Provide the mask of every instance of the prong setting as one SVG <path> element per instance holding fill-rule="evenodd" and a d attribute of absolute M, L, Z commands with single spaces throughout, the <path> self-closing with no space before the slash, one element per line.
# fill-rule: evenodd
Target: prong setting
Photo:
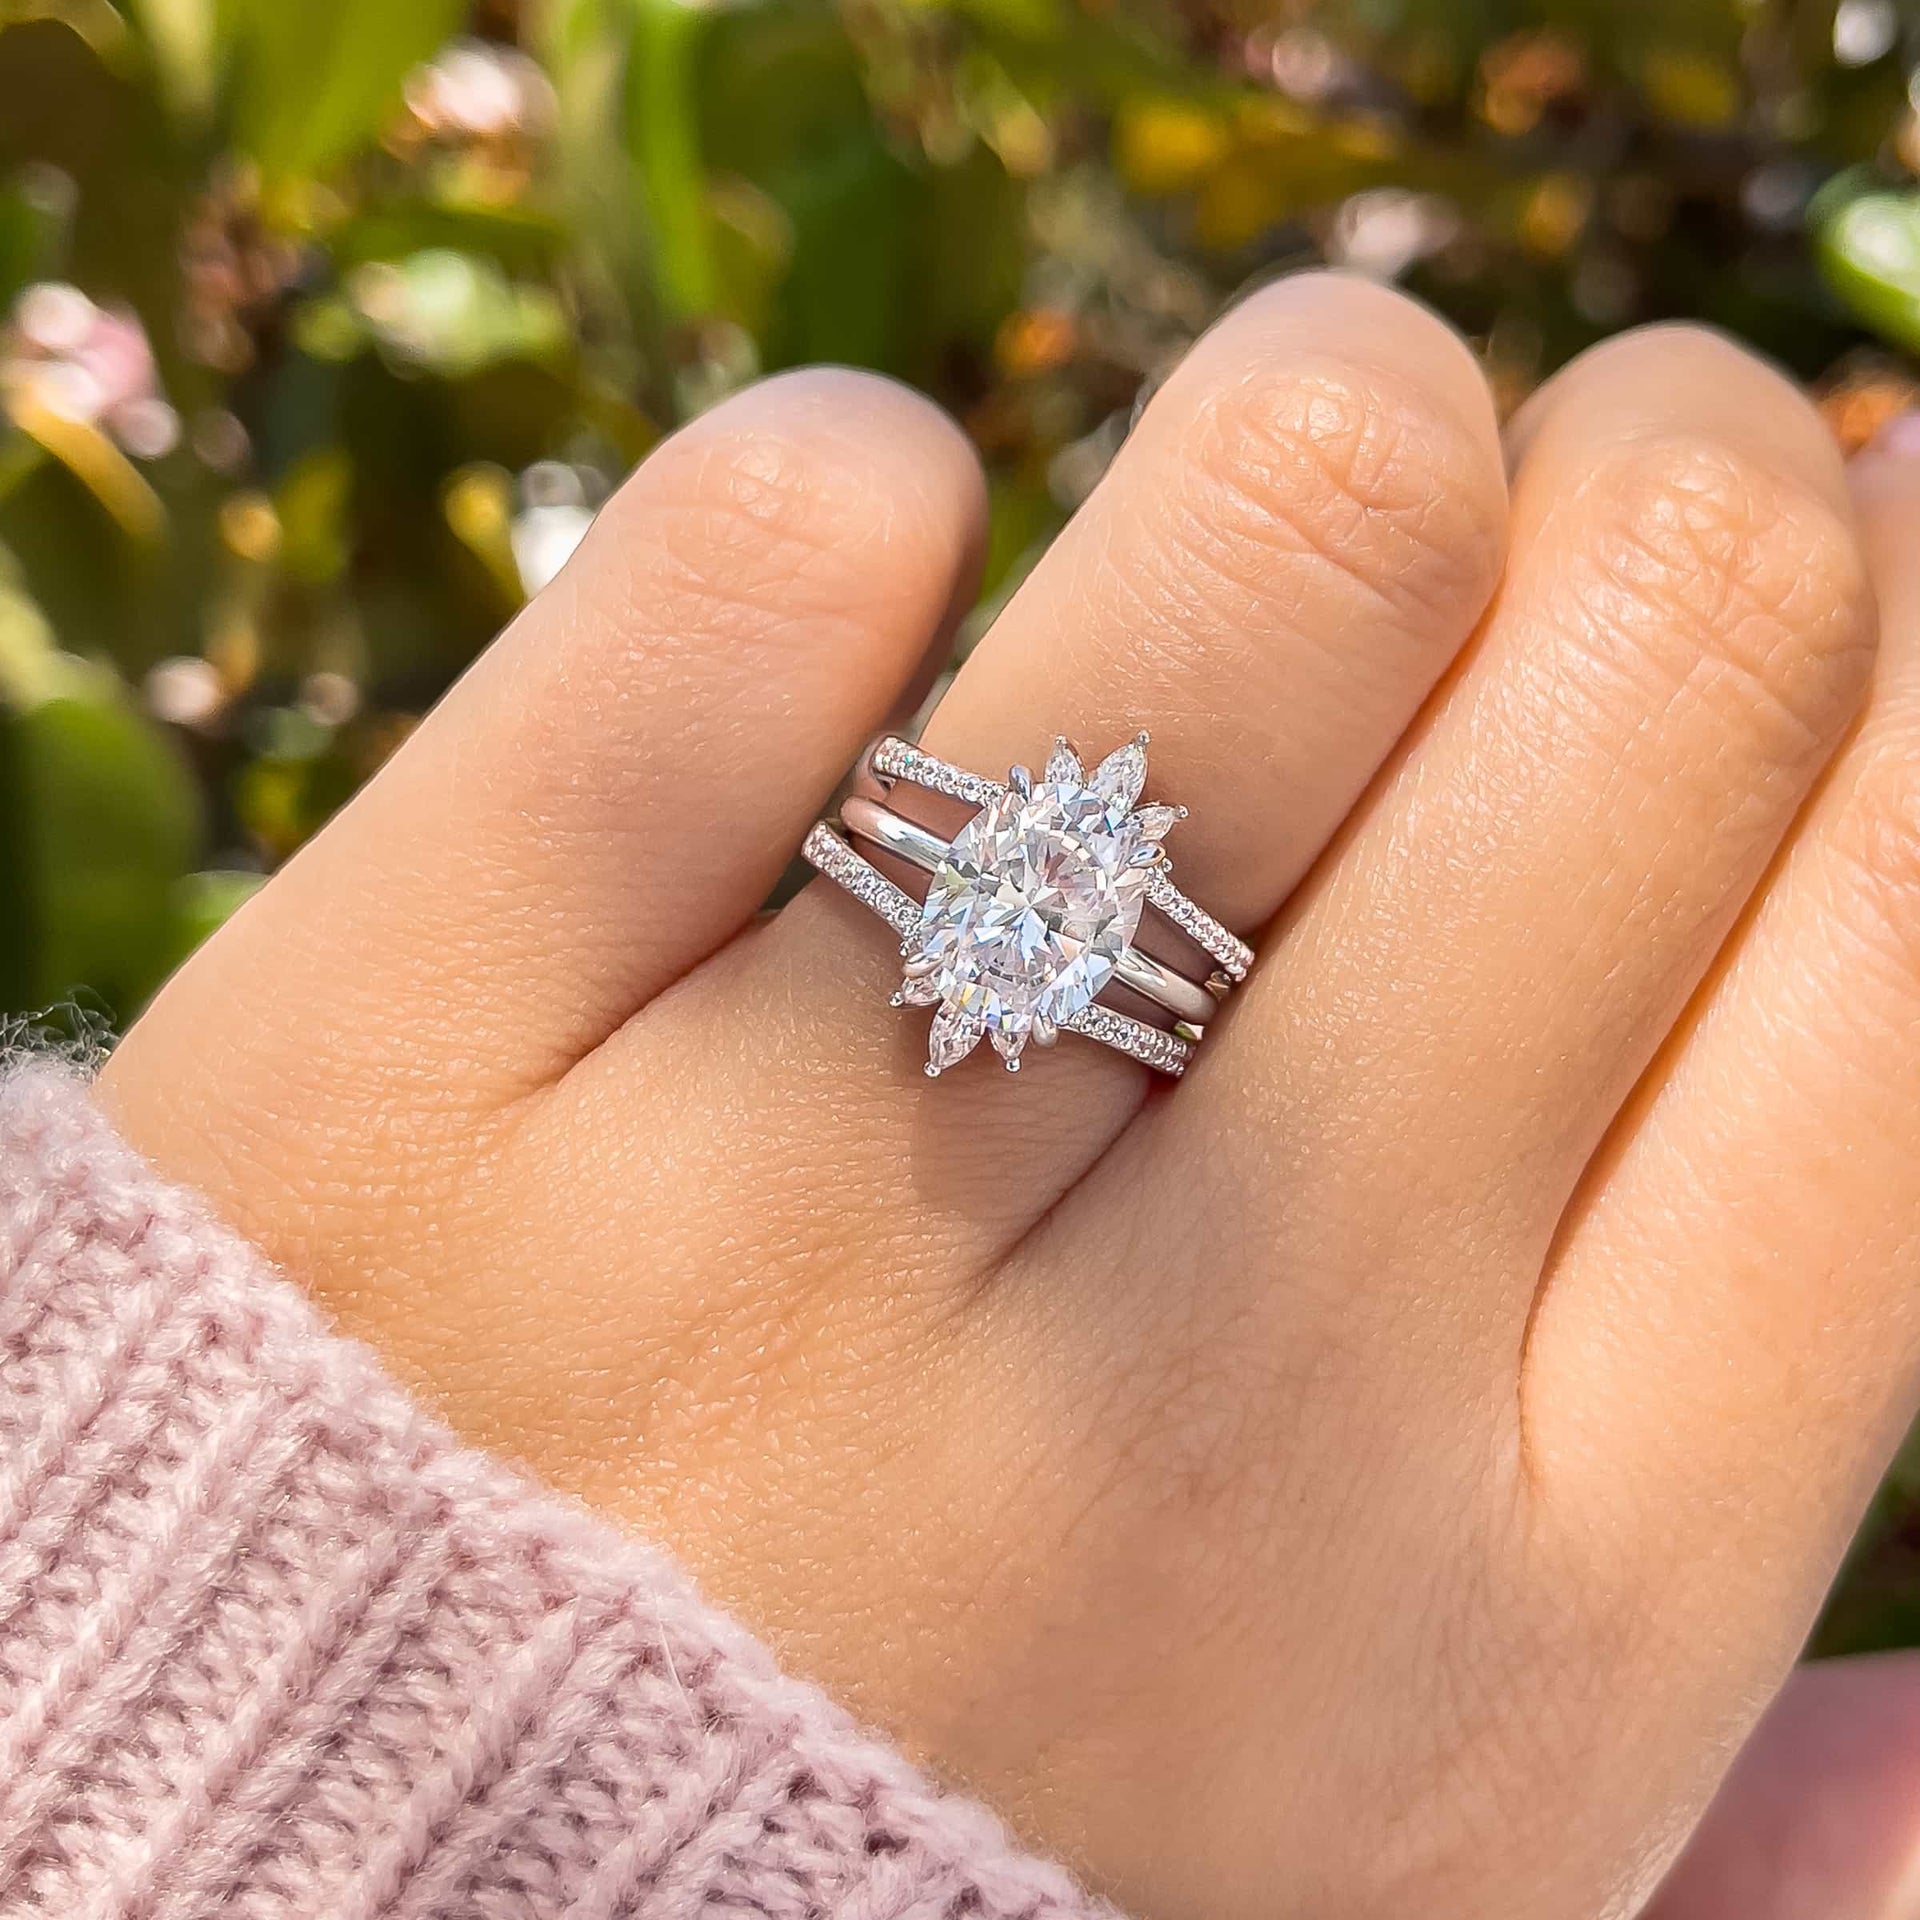
<path fill-rule="evenodd" d="M 1138 978 L 1131 951 L 1151 876 L 1166 865 L 1161 839 L 1179 817 L 1164 805 L 1143 817 L 1136 812 L 1147 774 L 1146 736 L 1141 733 L 1109 754 L 1089 773 L 1068 740 L 1056 738 L 1039 783 L 1021 763 L 938 855 L 922 910 L 918 947 L 905 963 L 907 1000 L 938 999 L 939 1009 L 929 1037 L 929 1059 L 944 1071 L 986 1036 L 1009 1068 L 1016 1068 L 1037 1019 L 1058 1027 L 1091 1004 L 1115 976 Z"/>
<path fill-rule="evenodd" d="M 1097 1039 L 1171 1075 L 1182 1071 L 1204 1025 L 1195 1015 L 1247 971 L 1252 951 L 1173 887 L 1163 840 L 1187 814 L 1182 806 L 1143 802 L 1148 737 L 1144 729 L 1089 770 L 1067 738 L 1056 738 L 1040 779 L 1023 763 L 1010 766 L 1005 786 L 938 759 L 895 737 L 880 740 L 864 763 L 884 788 L 903 780 L 967 803 L 974 814 L 950 841 L 856 794 L 847 804 L 847 829 L 932 877 L 924 903 L 897 887 L 823 824 L 808 837 L 806 857 L 889 922 L 899 937 L 901 976 L 892 1004 L 933 1008 L 925 1071 L 936 1078 L 987 1039 L 1008 1070 L 1018 1070 L 1027 1046 L 1052 1047 L 1063 1028 Z M 1140 914 L 1148 902 L 1212 956 L 1217 971 L 1201 979 L 1134 944 Z M 1106 983 L 1115 978 L 1172 1020 L 1171 1031 L 1100 1004 Z"/>

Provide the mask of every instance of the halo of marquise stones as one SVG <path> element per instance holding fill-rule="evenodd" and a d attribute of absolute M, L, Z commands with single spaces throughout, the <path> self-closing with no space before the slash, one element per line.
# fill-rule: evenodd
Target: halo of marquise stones
<path fill-rule="evenodd" d="M 926 1072 L 937 1076 L 987 1040 L 1012 1070 L 1029 1044 L 1050 1046 L 1062 1029 L 1097 1039 L 1166 1074 L 1182 1073 L 1201 1030 L 1176 1021 L 1171 1032 L 1098 1003 L 1096 997 L 1117 973 L 1139 972 L 1130 947 L 1149 904 L 1189 935 L 1218 965 L 1207 989 L 1217 997 L 1246 975 L 1253 950 L 1175 887 L 1162 841 L 1185 814 L 1181 807 L 1139 804 L 1147 772 L 1144 732 L 1087 772 L 1067 741 L 1058 739 L 1040 780 L 1016 766 L 1004 786 L 890 736 L 875 746 L 869 764 L 883 782 L 903 779 L 970 804 L 977 812 L 934 862 L 924 903 L 899 888 L 822 821 L 807 836 L 804 857 L 887 921 L 900 937 L 904 979 L 893 1004 L 934 1007 Z"/>
<path fill-rule="evenodd" d="M 1145 782 L 1147 738 L 1143 734 L 1105 758 L 1089 775 L 1066 740 L 1057 740 L 1040 781 L 1019 766 L 955 837 L 932 879 L 917 926 L 902 945 L 904 980 L 895 1004 L 933 1006 L 927 1073 L 938 1076 L 987 1039 L 1012 1070 L 1029 1042 L 1050 1047 L 1063 1026 L 1085 1011 L 1108 984 L 1138 929 L 1150 870 L 1164 863 L 1161 842 L 1182 814 L 1172 805 L 1136 806 Z"/>

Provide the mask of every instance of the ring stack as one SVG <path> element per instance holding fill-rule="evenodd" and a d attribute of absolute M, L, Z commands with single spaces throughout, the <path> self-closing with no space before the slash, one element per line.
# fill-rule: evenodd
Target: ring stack
<path fill-rule="evenodd" d="M 1253 950 L 1175 887 L 1164 841 L 1186 812 L 1168 804 L 1143 804 L 1148 736 L 1143 732 L 1088 771 L 1066 739 L 1056 740 L 1040 780 L 1016 765 L 1003 784 L 938 759 L 901 738 L 883 738 L 864 758 L 837 825 L 817 823 L 802 848 L 807 861 L 887 922 L 900 939 L 903 977 L 893 1004 L 934 1008 L 926 1072 L 935 1077 L 988 1040 L 1009 1070 L 1019 1068 L 1027 1044 L 1050 1048 L 1063 1030 L 1099 1041 L 1167 1075 L 1183 1073 L 1214 1010 L 1252 966 Z"/>

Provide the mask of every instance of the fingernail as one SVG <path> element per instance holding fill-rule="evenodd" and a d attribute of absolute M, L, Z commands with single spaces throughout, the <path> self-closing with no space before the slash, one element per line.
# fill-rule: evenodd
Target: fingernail
<path fill-rule="evenodd" d="M 1869 444 L 1870 451 L 1900 458 L 1920 458 L 1920 409 L 1913 409 L 1897 415 L 1884 425 Z"/>

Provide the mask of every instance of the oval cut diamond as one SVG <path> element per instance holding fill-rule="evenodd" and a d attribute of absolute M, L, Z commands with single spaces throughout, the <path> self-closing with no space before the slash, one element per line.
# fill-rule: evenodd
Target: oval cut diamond
<path fill-rule="evenodd" d="M 1132 794 L 1104 794 L 1078 780 L 1047 780 L 1024 794 L 1014 787 L 983 808 L 957 835 L 927 894 L 917 941 L 928 997 L 941 1001 L 945 1025 L 962 1053 L 985 1033 L 1005 1052 L 1016 1053 L 1037 1018 L 1060 1026 L 1089 1005 L 1107 984 L 1136 933 L 1146 895 L 1148 871 L 1135 857 L 1148 839 L 1130 811 Z"/>

